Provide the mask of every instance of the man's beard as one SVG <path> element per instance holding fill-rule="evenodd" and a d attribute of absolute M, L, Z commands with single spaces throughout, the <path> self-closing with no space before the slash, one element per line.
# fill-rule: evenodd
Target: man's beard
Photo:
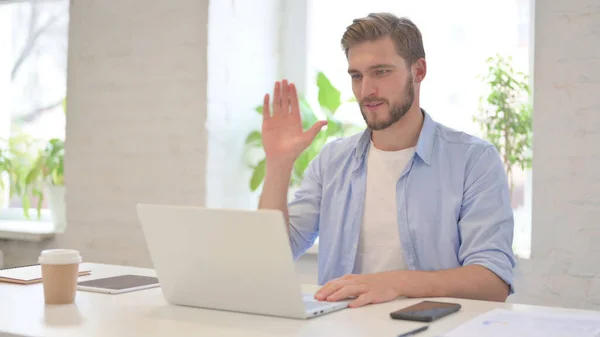
<path fill-rule="evenodd" d="M 398 104 L 390 105 L 388 101 L 380 98 L 372 98 L 364 99 L 360 104 L 361 112 L 368 128 L 376 131 L 386 129 L 398 121 L 408 112 L 414 101 L 414 89 L 412 85 L 412 73 L 407 80 L 402 104 Z M 389 119 L 383 120 L 377 120 L 376 118 L 371 122 L 369 121 L 363 108 L 365 104 L 372 101 L 381 102 L 388 104 L 390 114 Z"/>

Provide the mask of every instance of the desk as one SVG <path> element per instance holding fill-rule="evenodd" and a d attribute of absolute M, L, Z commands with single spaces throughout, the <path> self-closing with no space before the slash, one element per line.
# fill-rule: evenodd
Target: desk
<path fill-rule="evenodd" d="M 117 295 L 111 295 L 78 291 L 75 304 L 63 306 L 44 306 L 42 284 L 22 286 L 0 282 L 0 336 L 109 336 L 113 337 L 122 336 L 223 336 L 227 337 L 292 336 L 342 336 L 346 337 L 361 336 L 396 336 L 400 333 L 422 325 L 421 323 L 393 320 L 388 316 L 391 311 L 419 302 L 419 299 L 399 299 L 391 302 L 354 309 L 343 310 L 307 320 L 297 320 L 169 305 L 164 299 L 160 288 L 146 290 Z M 460 302 L 463 306 L 460 312 L 453 314 L 433 323 L 427 331 L 420 333 L 416 337 L 430 337 L 437 336 L 478 315 L 495 308 L 505 308 L 521 311 L 533 310 L 533 306 L 514 304 L 440 298 L 436 300 Z M 84 263 L 81 267 L 92 269 L 92 275 L 79 278 L 85 280 L 127 273 L 150 276 L 155 276 L 154 270 L 148 269 L 88 263 Z M 304 291 L 313 292 L 319 287 L 303 286 Z M 545 308 L 549 310 L 576 312 L 555 308 Z"/>

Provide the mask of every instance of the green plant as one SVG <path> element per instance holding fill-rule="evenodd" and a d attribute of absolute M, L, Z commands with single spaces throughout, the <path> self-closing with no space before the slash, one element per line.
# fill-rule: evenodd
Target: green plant
<path fill-rule="evenodd" d="M 320 107 L 322 113 L 328 121 L 328 125 L 322 129 L 311 144 L 299 157 L 295 162 L 290 181 L 290 187 L 295 187 L 299 185 L 303 178 L 305 170 L 326 143 L 334 138 L 347 136 L 362 130 L 361 126 L 350 123 L 343 122 L 333 117 L 343 102 L 353 101 L 353 99 L 343 101 L 339 90 L 335 88 L 323 72 L 318 72 L 316 78 L 316 84 L 318 88 L 318 100 Z M 262 143 L 262 135 L 260 130 L 254 130 L 246 137 L 245 144 L 247 151 L 259 150 L 258 159 L 255 164 L 248 164 L 253 171 L 249 182 L 251 191 L 255 191 L 263 182 L 265 174 L 265 164 L 264 153 Z M 308 130 L 318 119 L 314 109 L 310 105 L 304 97 L 299 97 L 300 110 L 302 119 L 302 125 L 304 130 Z M 262 115 L 263 108 L 262 105 L 255 107 L 255 111 Z"/>
<path fill-rule="evenodd" d="M 27 217 L 31 203 L 29 197 L 31 195 L 37 197 L 37 203 L 36 207 L 39 218 L 41 212 L 41 208 L 44 200 L 44 189 L 49 185 L 56 186 L 60 186 L 64 185 L 64 141 L 57 138 L 49 140 L 44 148 L 39 151 L 35 160 L 28 170 L 25 180 L 26 191 L 22 196 L 23 209 Z"/>
<path fill-rule="evenodd" d="M 35 196 L 37 200 L 36 208 L 38 217 L 39 218 L 41 214 L 41 210 L 44 200 L 44 191 L 47 186 L 64 186 L 64 140 L 57 138 L 52 138 L 47 142 L 43 148 L 39 149 L 32 165 L 30 166 L 25 179 L 25 185 L 28 191 L 22 195 L 22 206 L 26 217 L 29 217 L 29 210 L 31 206 L 31 202 L 28 196 Z M 67 97 L 64 97 L 61 104 L 64 113 L 66 114 Z"/>
<path fill-rule="evenodd" d="M 530 90 L 528 82 L 528 76 L 520 72 L 516 72 L 512 65 L 512 58 L 497 54 L 487 59 L 488 72 L 479 78 L 489 87 L 489 94 L 480 98 L 479 113 L 474 119 L 484 131 L 485 137 L 497 148 L 501 155 L 509 181 L 511 196 L 513 188 L 513 179 L 512 175 L 514 167 L 519 167 L 524 170 L 531 167 L 532 114 L 532 107 L 529 101 Z"/>
<path fill-rule="evenodd" d="M 19 133 L 7 139 L 0 139 L 1 143 L 0 148 L 0 172 L 7 175 L 10 188 L 9 193 L 9 199 L 16 195 L 21 198 L 26 197 L 27 191 L 27 186 L 26 179 L 29 169 L 35 160 L 34 149 L 37 141 L 32 137 L 24 133 Z M 0 188 L 5 189 L 4 182 L 0 180 Z"/>
<path fill-rule="evenodd" d="M 35 199 L 38 219 L 41 215 L 41 208 L 43 204 L 45 188 L 50 185 L 57 186 L 64 186 L 64 140 L 56 138 L 51 139 L 45 144 L 28 134 L 19 131 L 8 139 L 0 139 L 0 177 L 4 174 L 8 175 L 10 188 L 9 199 L 16 195 L 21 199 L 22 208 L 25 218 L 30 218 L 29 211 L 31 207 L 32 199 Z M 66 96 L 61 102 L 63 110 L 66 115 Z M 4 181 L 0 179 L 0 190 L 5 188 Z"/>

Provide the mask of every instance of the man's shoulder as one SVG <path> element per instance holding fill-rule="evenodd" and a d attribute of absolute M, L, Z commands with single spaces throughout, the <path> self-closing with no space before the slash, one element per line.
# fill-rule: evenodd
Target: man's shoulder
<path fill-rule="evenodd" d="M 472 134 L 462 131 L 457 130 L 440 123 L 436 122 L 436 130 L 435 135 L 437 140 L 441 142 L 442 145 L 454 146 L 467 147 L 477 147 L 483 150 L 484 149 L 493 146 L 490 142 Z"/>
<path fill-rule="evenodd" d="M 436 122 L 435 137 L 436 148 L 439 153 L 445 156 L 450 156 L 455 158 L 459 156 L 468 160 L 472 159 L 476 159 L 486 152 L 497 152 L 496 148 L 491 142 L 472 134 L 464 131 L 460 131 L 440 123 Z"/>
<path fill-rule="evenodd" d="M 500 155 L 497 149 L 491 142 L 469 133 L 457 130 L 440 123 L 436 123 L 435 138 L 435 148 L 439 158 L 443 161 L 450 161 L 460 163 L 466 167 L 467 171 L 471 171 L 473 167 L 481 165 L 486 166 L 497 164 L 501 160 Z"/>

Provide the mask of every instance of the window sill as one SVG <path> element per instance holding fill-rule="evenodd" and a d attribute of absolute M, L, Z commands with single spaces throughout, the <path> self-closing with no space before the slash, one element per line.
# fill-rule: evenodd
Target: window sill
<path fill-rule="evenodd" d="M 48 239 L 53 238 L 55 234 L 54 225 L 52 221 L 37 221 L 15 220 L 0 220 L 0 239 L 17 240 L 35 242 L 39 242 Z"/>

